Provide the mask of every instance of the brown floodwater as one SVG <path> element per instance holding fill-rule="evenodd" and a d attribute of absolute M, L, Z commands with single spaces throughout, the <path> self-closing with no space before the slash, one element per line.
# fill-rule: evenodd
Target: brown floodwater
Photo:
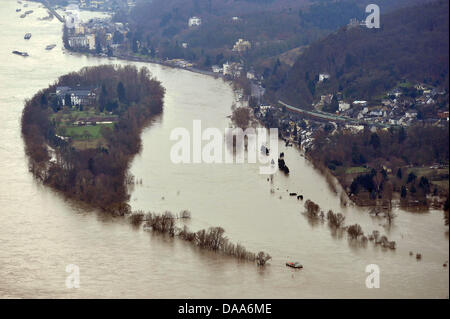
<path fill-rule="evenodd" d="M 276 172 L 273 183 L 275 193 L 271 194 L 267 176 L 259 175 L 259 164 L 173 164 L 170 160 L 170 149 L 174 143 L 168 139 L 173 128 L 182 127 L 192 131 L 193 119 L 202 120 L 202 128 L 215 127 L 222 130 L 229 125 L 230 107 L 234 100 L 233 91 L 228 84 L 219 79 L 153 64 L 133 63 L 139 66 L 147 66 L 166 88 L 164 112 L 142 134 L 143 150 L 133 161 L 130 170 L 143 183 L 134 187 L 130 201 L 133 209 L 158 212 L 190 209 L 193 218 L 185 223 L 193 230 L 215 226 L 223 227 L 231 241 L 242 244 L 251 251 L 265 250 L 274 257 L 265 268 L 209 252 L 202 251 L 180 240 L 166 237 L 132 227 L 126 220 L 91 211 L 67 201 L 60 195 L 36 182 L 28 171 L 20 129 L 20 118 L 25 99 L 52 83 L 61 75 L 91 65 L 126 62 L 67 53 L 62 48 L 60 21 L 37 21 L 48 13 L 35 2 L 28 5 L 35 12 L 21 20 L 15 10 L 19 5 L 13 0 L 5 0 L 0 7 L 0 181 L 0 297 L 9 298 L 260 298 L 448 298 L 449 269 L 442 266 L 449 256 L 448 227 L 444 226 L 442 211 L 412 213 L 396 209 L 397 217 L 390 228 L 384 226 L 385 220 L 370 217 L 367 208 L 341 207 L 339 197 L 330 190 L 325 180 L 297 150 L 279 145 L 279 150 L 284 152 L 291 172 L 289 177 Z M 332 209 L 345 215 L 347 224 L 358 222 L 366 233 L 376 229 L 398 243 L 396 251 L 384 250 L 369 243 L 366 248 L 350 243 L 345 237 L 333 236 L 326 224 L 311 224 L 301 213 L 303 204 L 286 191 L 300 193 L 319 204 L 325 211 Z M 380 288 L 366 289 L 366 267 L 376 263 L 380 269 Z M 66 267 L 71 263 L 80 268 L 80 288 L 66 289 Z M 287 260 L 301 261 L 304 270 L 294 270 L 284 266 Z M 26 51 L 31 55 L 25 58 L 11 54 L 12 50 Z M 409 251 L 422 253 L 422 261 L 409 256 Z M 52 51 L 46 51 L 45 46 L 52 43 L 58 44 Z M 33 33 L 29 41 L 22 39 L 26 32 Z M 95 14 L 83 13 L 84 18 Z"/>

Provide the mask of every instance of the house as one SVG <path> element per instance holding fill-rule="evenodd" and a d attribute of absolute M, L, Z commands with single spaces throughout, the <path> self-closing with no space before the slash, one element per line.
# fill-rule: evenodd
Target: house
<path fill-rule="evenodd" d="M 352 28 L 362 26 L 366 26 L 366 22 L 364 20 L 362 21 L 357 20 L 359 19 L 354 18 L 350 19 L 350 23 L 349 21 L 348 27 Z"/>
<path fill-rule="evenodd" d="M 230 66 L 229 62 L 225 62 L 227 63 L 223 64 L 223 74 L 226 75 L 230 75 L 231 73 L 231 64 Z"/>
<path fill-rule="evenodd" d="M 389 124 L 394 125 L 398 125 L 399 123 L 399 121 L 395 119 L 389 119 Z"/>
<path fill-rule="evenodd" d="M 408 110 L 405 112 L 405 116 L 408 118 L 417 118 L 417 113 L 418 115 L 417 111 L 413 110 Z"/>
<path fill-rule="evenodd" d="M 262 116 L 265 116 L 267 112 L 267 110 L 268 110 L 272 107 L 269 105 L 260 105 L 259 108 L 260 112 Z"/>
<path fill-rule="evenodd" d="M 249 41 L 241 39 L 238 39 L 238 40 L 235 44 L 232 50 L 232 51 L 237 52 L 243 52 L 248 50 L 251 49 L 251 44 Z"/>
<path fill-rule="evenodd" d="M 68 38 L 68 42 L 69 46 L 73 48 L 84 49 L 95 50 L 96 47 L 95 36 L 94 34 L 87 34 L 89 35 L 77 36 L 69 36 Z"/>
<path fill-rule="evenodd" d="M 252 71 L 248 71 L 246 77 L 247 75 L 247 79 L 251 80 L 255 79 L 255 73 Z"/>
<path fill-rule="evenodd" d="M 365 106 L 363 107 L 367 106 L 367 101 L 361 100 L 355 100 L 353 103 L 354 105 L 359 106 Z"/>
<path fill-rule="evenodd" d="M 400 88 L 396 88 L 392 90 L 389 93 L 389 95 L 394 95 L 392 96 L 398 97 L 402 95 L 402 92 Z"/>
<path fill-rule="evenodd" d="M 426 87 L 422 84 L 416 84 L 415 87 L 416 90 L 422 90 L 422 91 L 426 89 Z"/>
<path fill-rule="evenodd" d="M 330 104 L 333 98 L 333 94 L 329 94 L 325 95 L 322 95 L 321 98 L 320 103 L 323 104 Z"/>
<path fill-rule="evenodd" d="M 67 96 L 70 98 L 70 106 L 77 106 L 84 105 L 89 106 L 95 104 L 97 100 L 96 89 L 92 88 L 83 88 L 77 87 L 73 88 L 65 86 L 60 86 L 56 88 L 56 95 L 63 106 L 66 106 Z"/>
<path fill-rule="evenodd" d="M 438 112 L 437 114 L 440 119 L 447 119 L 445 120 L 449 121 L 449 111 L 445 111 L 441 112 Z"/>
<path fill-rule="evenodd" d="M 368 114 L 371 116 L 379 117 L 383 116 L 383 111 L 381 110 L 373 110 Z"/>
<path fill-rule="evenodd" d="M 219 73 L 223 71 L 222 67 L 221 69 L 220 66 L 216 65 L 213 65 L 212 67 L 212 71 L 215 73 Z"/>
<path fill-rule="evenodd" d="M 328 73 L 322 73 L 320 74 L 319 75 L 319 82 L 322 82 L 328 79 L 330 76 Z"/>
<path fill-rule="evenodd" d="M 93 8 L 97 8 L 97 9 L 103 6 L 104 4 L 104 0 L 91 0 L 90 3 L 91 7 Z"/>
<path fill-rule="evenodd" d="M 349 130 L 353 132 L 358 132 L 364 130 L 364 126 L 362 125 L 356 125 L 350 124 L 346 124 L 345 127 Z"/>
<path fill-rule="evenodd" d="M 203 23 L 202 22 L 201 18 L 194 16 L 190 18 L 189 18 L 188 22 L 188 26 L 190 27 L 199 26 Z"/>
<path fill-rule="evenodd" d="M 339 112 L 343 112 L 349 109 L 350 109 L 350 105 L 349 103 L 341 102 L 343 101 L 339 102 Z"/>
<path fill-rule="evenodd" d="M 226 75 L 233 77 L 239 77 L 241 76 L 241 72 L 243 69 L 243 67 L 238 63 L 233 63 L 225 62 L 227 63 L 223 64 L 223 74 Z"/>

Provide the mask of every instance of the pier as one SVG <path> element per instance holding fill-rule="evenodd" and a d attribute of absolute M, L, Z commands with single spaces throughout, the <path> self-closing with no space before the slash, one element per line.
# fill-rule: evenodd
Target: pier
<path fill-rule="evenodd" d="M 60 22 L 64 23 L 65 21 L 65 19 L 52 8 L 48 2 L 49 1 L 43 0 L 41 0 L 41 3 L 56 17 Z"/>

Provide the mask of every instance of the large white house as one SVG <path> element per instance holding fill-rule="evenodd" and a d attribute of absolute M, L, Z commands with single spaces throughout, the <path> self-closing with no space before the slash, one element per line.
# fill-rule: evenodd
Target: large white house
<path fill-rule="evenodd" d="M 188 23 L 189 27 L 198 26 L 199 26 L 203 23 L 202 22 L 201 18 L 200 18 L 196 16 L 190 18 L 189 19 Z"/>
<path fill-rule="evenodd" d="M 232 51 L 237 52 L 243 52 L 248 50 L 251 49 L 251 45 L 250 41 L 242 39 L 238 39 L 238 40 L 235 44 L 232 50 Z"/>
<path fill-rule="evenodd" d="M 68 43 L 70 47 L 75 48 L 86 48 L 90 50 L 95 50 L 96 47 L 95 36 L 94 34 L 90 34 L 86 35 L 70 36 L 68 38 Z"/>

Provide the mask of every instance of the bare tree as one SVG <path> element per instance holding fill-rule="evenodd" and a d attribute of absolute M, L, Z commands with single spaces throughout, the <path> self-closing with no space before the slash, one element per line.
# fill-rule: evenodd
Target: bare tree
<path fill-rule="evenodd" d="M 268 254 L 267 254 L 262 251 L 261 251 L 257 254 L 256 259 L 258 267 L 259 266 L 264 266 L 268 260 L 270 260 L 272 257 Z"/>
<path fill-rule="evenodd" d="M 341 228 L 339 227 L 343 226 L 345 220 L 345 216 L 344 216 L 340 213 L 335 214 L 332 210 L 329 210 L 327 214 L 327 220 L 329 221 L 329 225 L 336 228 Z"/>
<path fill-rule="evenodd" d="M 250 120 L 250 109 L 245 107 L 238 107 L 233 111 L 231 119 L 237 126 L 238 127 L 244 130 L 249 126 Z"/>
<path fill-rule="evenodd" d="M 319 215 L 320 206 L 312 201 L 308 199 L 305 203 L 304 206 L 306 210 L 306 215 L 310 218 L 316 219 Z"/>
<path fill-rule="evenodd" d="M 355 224 L 348 227 L 347 232 L 350 238 L 353 239 L 358 239 L 358 237 L 364 235 L 364 234 L 360 225 L 359 224 Z"/>

